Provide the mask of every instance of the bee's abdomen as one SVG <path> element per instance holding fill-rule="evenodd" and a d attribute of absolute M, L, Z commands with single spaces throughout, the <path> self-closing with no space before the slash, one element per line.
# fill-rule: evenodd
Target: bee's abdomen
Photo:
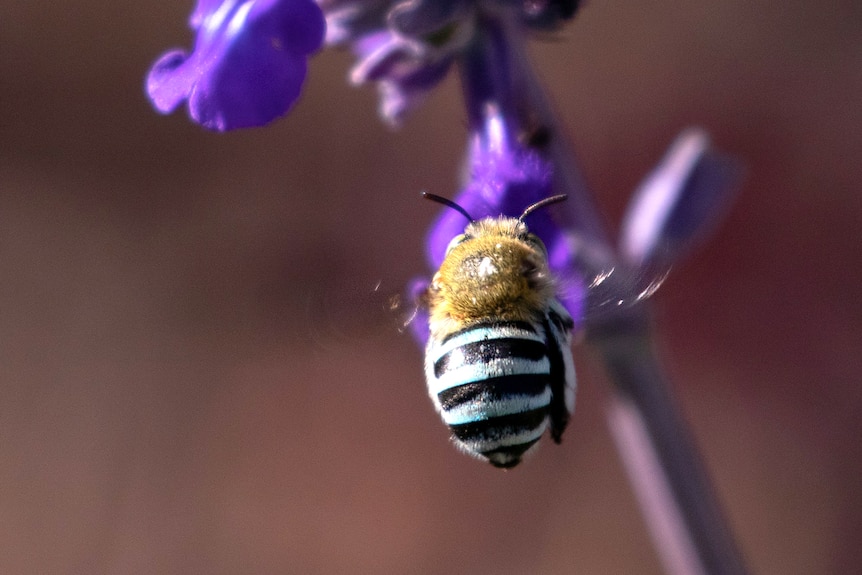
<path fill-rule="evenodd" d="M 525 322 L 508 322 L 477 325 L 449 336 L 441 342 L 431 342 L 426 360 L 426 372 L 430 393 L 457 443 L 470 452 L 484 457 L 498 467 L 511 467 L 518 464 L 523 454 L 538 441 L 547 427 L 552 394 L 549 383 L 550 363 L 541 328 Z"/>

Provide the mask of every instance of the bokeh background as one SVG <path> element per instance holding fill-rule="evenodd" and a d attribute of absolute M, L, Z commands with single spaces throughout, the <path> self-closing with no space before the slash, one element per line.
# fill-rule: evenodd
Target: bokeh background
<path fill-rule="evenodd" d="M 457 83 L 452 77 L 402 129 L 394 133 L 377 120 L 375 91 L 346 86 L 350 54 L 327 51 L 314 59 L 303 99 L 289 117 L 268 128 L 219 136 L 190 125 L 183 112 L 165 118 L 152 111 L 141 90 L 148 64 L 165 49 L 192 43 L 185 25 L 192 1 L 93 0 L 62 3 L 11 0 L 0 13 L 0 572 L 148 574 L 439 573 L 660 573 L 659 565 L 605 425 L 605 381 L 594 357 L 576 350 L 581 375 L 577 414 L 561 448 L 546 443 L 529 463 L 502 473 L 454 451 L 425 394 L 420 351 L 383 308 L 409 278 L 425 273 L 421 239 L 437 208 L 417 199 L 420 188 L 453 195 L 465 137 Z M 857 573 L 862 559 L 862 258 L 862 3 L 842 2 L 699 1 L 591 2 L 560 35 L 534 43 L 534 54 L 611 226 L 617 222 L 630 193 L 682 127 L 696 123 L 711 131 L 717 146 L 744 159 L 749 175 L 738 201 L 711 243 L 678 268 L 656 297 L 657 331 L 663 356 L 734 530 L 754 572 L 766 574 Z"/>

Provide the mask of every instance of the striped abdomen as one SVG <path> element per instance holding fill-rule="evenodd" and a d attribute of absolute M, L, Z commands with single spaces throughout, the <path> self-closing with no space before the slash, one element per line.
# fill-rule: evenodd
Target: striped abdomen
<path fill-rule="evenodd" d="M 572 407 L 574 382 L 569 348 L 567 328 L 555 316 L 540 323 L 516 322 L 486 322 L 452 334 L 441 341 L 430 341 L 426 353 L 426 376 L 430 394 L 445 423 L 450 427 L 455 442 L 466 451 L 487 459 L 495 466 L 508 468 L 517 465 L 525 453 L 537 442 L 550 425 L 555 440 L 559 440 Z"/>

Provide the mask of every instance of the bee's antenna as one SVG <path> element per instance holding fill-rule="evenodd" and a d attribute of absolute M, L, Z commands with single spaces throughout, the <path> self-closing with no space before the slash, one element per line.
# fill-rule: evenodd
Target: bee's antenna
<path fill-rule="evenodd" d="M 454 209 L 466 217 L 471 223 L 475 222 L 474 218 L 462 207 L 450 199 L 430 193 L 426 191 L 422 191 L 421 194 L 426 199 L 440 203 Z"/>
<path fill-rule="evenodd" d="M 561 202 L 567 199 L 567 194 L 562 194 L 546 198 L 527 207 L 518 219 L 521 223 L 530 214 L 539 209 L 551 204 Z"/>

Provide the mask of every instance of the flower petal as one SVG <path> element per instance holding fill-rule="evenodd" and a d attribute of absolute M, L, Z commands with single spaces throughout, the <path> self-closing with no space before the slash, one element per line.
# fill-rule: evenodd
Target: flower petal
<path fill-rule="evenodd" d="M 495 110 L 490 110 L 483 133 L 474 135 L 470 153 L 470 171 L 468 183 L 454 201 L 460 205 L 475 219 L 500 216 L 519 217 L 528 206 L 553 195 L 552 167 L 534 150 L 523 147 L 509 137 L 505 123 Z M 451 210 L 445 210 L 429 234 L 427 253 L 430 265 L 436 269 L 442 263 L 447 245 L 452 238 L 463 232 L 467 223 L 463 215 Z M 556 242 L 560 231 L 549 210 L 541 210 L 529 216 L 527 222 L 529 229 L 543 240 L 550 250 Z"/>
<path fill-rule="evenodd" d="M 194 51 L 188 56 L 179 51 L 169 52 L 157 61 L 148 77 L 147 90 L 156 108 L 162 112 L 170 112 L 184 99 L 188 99 L 189 113 L 193 119 L 207 128 L 220 131 L 263 125 L 284 114 L 298 98 L 307 67 L 306 57 L 322 44 L 325 24 L 322 13 L 313 0 L 248 0 L 244 2 L 200 0 L 190 19 L 197 28 L 198 35 Z"/>
<path fill-rule="evenodd" d="M 484 131 L 474 136 L 470 154 L 471 168 L 467 185 L 454 200 L 474 219 L 503 216 L 520 217 L 527 207 L 554 195 L 552 167 L 537 150 L 523 145 L 510 135 L 505 119 L 493 107 L 486 112 Z M 530 231 L 542 239 L 548 250 L 550 268 L 556 279 L 557 296 L 575 320 L 583 318 L 586 302 L 586 290 L 583 271 L 578 265 L 578 251 L 584 247 L 572 241 L 574 233 L 560 225 L 554 218 L 553 209 L 549 207 L 530 214 L 525 220 Z M 461 213 L 447 208 L 431 229 L 426 246 L 429 263 L 433 269 L 439 268 L 445 256 L 446 248 L 453 237 L 463 232 L 468 222 Z"/>
<path fill-rule="evenodd" d="M 421 37 L 434 33 L 460 19 L 467 17 L 475 6 L 470 3 L 459 0 L 443 0 L 421 1 L 414 0 L 401 3 L 393 7 L 389 14 L 388 21 L 389 27 L 401 35 L 416 37 Z"/>
<path fill-rule="evenodd" d="M 147 79 L 147 90 L 153 104 L 160 113 L 170 113 L 186 98 L 191 89 L 192 79 L 189 75 L 176 72 L 185 64 L 188 57 L 186 53 L 180 50 L 175 50 L 166 53 L 159 58 L 151 69 Z"/>
<path fill-rule="evenodd" d="M 700 129 L 689 129 L 681 134 L 673 144 L 662 161 L 640 186 L 629 205 L 620 234 L 620 251 L 629 263 L 642 267 L 664 268 L 669 266 L 683 256 L 717 224 L 726 212 L 736 190 L 740 174 L 739 166 L 733 159 L 719 154 L 710 148 L 708 136 Z"/>
<path fill-rule="evenodd" d="M 433 87 L 445 77 L 454 59 L 450 54 L 433 49 L 421 42 L 404 38 L 389 31 L 381 31 L 361 37 L 354 44 L 354 49 L 359 57 L 350 74 L 351 83 L 358 84 L 377 82 L 381 97 L 379 112 L 385 121 L 398 126 L 405 116 L 422 102 Z"/>

